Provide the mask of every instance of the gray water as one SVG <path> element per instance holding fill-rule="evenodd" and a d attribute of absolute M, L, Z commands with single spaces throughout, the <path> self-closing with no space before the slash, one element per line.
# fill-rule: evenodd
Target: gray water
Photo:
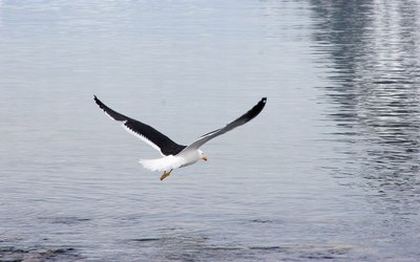
<path fill-rule="evenodd" d="M 300 261 L 317 260 L 350 261 L 418 261 L 420 257 L 420 199 L 419 160 L 420 124 L 419 3 L 415 1 L 180 1 L 0 1 L 0 261 Z M 138 164 L 138 159 L 158 157 L 157 152 L 126 132 L 102 113 L 92 101 L 93 93 L 114 109 L 154 126 L 181 144 L 187 144 L 202 134 L 220 127 L 246 111 L 263 96 L 269 97 L 263 113 L 248 124 L 206 144 L 203 148 L 210 160 L 179 170 L 163 182 L 159 181 L 160 174 L 147 171 Z"/>

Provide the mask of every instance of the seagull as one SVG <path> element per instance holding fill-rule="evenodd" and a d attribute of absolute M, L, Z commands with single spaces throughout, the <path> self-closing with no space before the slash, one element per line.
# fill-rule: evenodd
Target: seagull
<path fill-rule="evenodd" d="M 160 178 L 161 181 L 168 177 L 174 169 L 185 167 L 193 164 L 200 160 L 208 161 L 207 156 L 199 148 L 210 140 L 227 132 L 246 123 L 257 116 L 263 109 L 267 101 L 267 97 L 263 97 L 257 104 L 244 114 L 235 120 L 229 123 L 223 127 L 202 135 L 188 146 L 178 144 L 154 128 L 146 124 L 117 112 L 107 106 L 94 95 L 94 100 L 99 107 L 112 119 L 121 123 L 124 128 L 160 152 L 163 157 L 156 159 L 142 159 L 138 162 L 143 165 L 143 167 L 152 171 L 164 172 Z"/>

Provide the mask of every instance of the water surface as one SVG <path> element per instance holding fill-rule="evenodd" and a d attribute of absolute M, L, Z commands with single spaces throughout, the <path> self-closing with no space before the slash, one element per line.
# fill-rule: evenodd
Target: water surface
<path fill-rule="evenodd" d="M 419 5 L 414 1 L 385 2 L 377 1 L 225 1 L 167 1 L 152 3 L 145 1 L 4 1 L 0 2 L 0 85 L 1 91 L 0 124 L 0 260 L 119 261 L 303 261 L 313 260 L 417 261 L 420 256 L 418 241 L 420 234 L 419 130 L 420 126 L 418 92 L 420 74 L 419 59 Z M 159 157 L 158 153 L 128 134 L 116 123 L 109 120 L 92 102 L 93 93 L 115 109 L 154 126 L 178 142 L 186 145 L 200 135 L 223 125 L 241 114 L 265 95 L 269 100 L 264 112 L 252 122 L 203 146 L 210 160 L 177 171 L 163 183 L 158 180 L 160 175 L 144 170 L 137 162 L 139 158 Z"/>

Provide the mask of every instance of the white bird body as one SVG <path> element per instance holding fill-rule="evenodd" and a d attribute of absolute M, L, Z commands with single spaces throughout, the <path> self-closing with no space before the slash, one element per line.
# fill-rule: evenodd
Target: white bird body
<path fill-rule="evenodd" d="M 138 162 L 143 165 L 143 167 L 152 171 L 169 172 L 174 169 L 176 169 L 194 164 L 205 156 L 201 150 L 188 150 L 180 153 L 174 156 L 174 155 L 163 156 L 162 158 L 152 159 L 142 159 Z"/>
<path fill-rule="evenodd" d="M 195 163 L 201 159 L 207 161 L 207 158 L 199 148 L 208 141 L 233 129 L 246 123 L 258 115 L 263 109 L 266 103 L 266 97 L 262 98 L 256 105 L 243 115 L 235 120 L 229 123 L 224 127 L 213 131 L 201 136 L 188 146 L 177 144 L 168 137 L 152 127 L 137 120 L 128 117 L 113 110 L 104 104 L 95 96 L 94 97 L 95 101 L 102 110 L 112 119 L 121 122 L 124 128 L 160 152 L 163 157 L 156 159 L 143 159 L 139 161 L 145 168 L 154 171 L 164 172 L 160 179 L 162 180 L 171 174 L 172 170 L 191 165 Z"/>

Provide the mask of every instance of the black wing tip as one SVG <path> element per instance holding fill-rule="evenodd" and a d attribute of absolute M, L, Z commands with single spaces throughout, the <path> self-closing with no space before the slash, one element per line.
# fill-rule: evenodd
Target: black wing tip
<path fill-rule="evenodd" d="M 255 107 L 259 109 L 260 112 L 264 107 L 267 101 L 267 97 L 262 97 L 261 99 Z"/>
<path fill-rule="evenodd" d="M 248 119 L 247 121 L 251 120 L 252 119 L 258 115 L 263 109 L 264 108 L 267 101 L 267 97 L 263 97 L 256 105 L 245 114 Z"/>
<path fill-rule="evenodd" d="M 98 99 L 96 95 L 93 96 L 95 102 L 99 107 L 99 108 L 103 110 L 106 114 L 107 115 L 114 120 L 119 121 L 127 120 L 124 118 L 127 118 L 126 117 L 114 111 L 105 105 L 102 101 Z"/>
<path fill-rule="evenodd" d="M 105 111 L 107 110 L 105 109 L 107 109 L 105 105 L 102 101 L 98 99 L 96 95 L 93 96 L 95 102 L 99 107 Z"/>
<path fill-rule="evenodd" d="M 95 103 L 99 105 L 103 103 L 98 99 L 96 95 L 93 95 L 93 100 L 94 98 Z"/>
<path fill-rule="evenodd" d="M 103 104 L 96 95 L 93 95 L 93 97 L 94 101 L 98 104 Z"/>

